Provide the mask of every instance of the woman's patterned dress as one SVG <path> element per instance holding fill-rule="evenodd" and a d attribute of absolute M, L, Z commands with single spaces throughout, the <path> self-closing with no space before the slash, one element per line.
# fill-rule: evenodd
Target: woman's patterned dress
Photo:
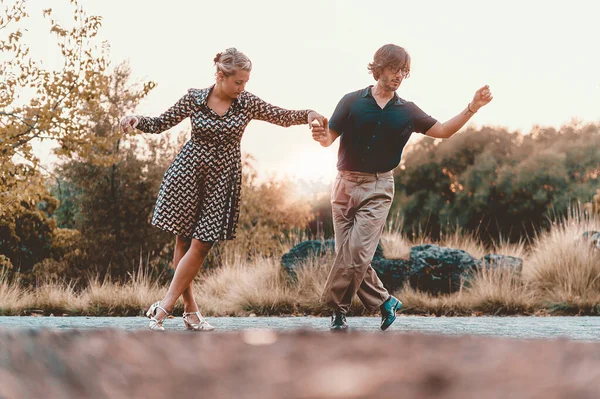
<path fill-rule="evenodd" d="M 191 89 L 178 102 L 159 117 L 140 117 L 137 129 L 149 133 L 160 133 L 177 124 L 187 117 L 191 118 L 192 131 L 191 138 L 184 146 L 165 173 L 158 196 L 151 224 L 162 229 L 187 238 L 193 238 L 203 241 L 229 240 L 234 238 L 239 216 L 242 172 L 240 142 L 245 129 L 251 119 L 257 119 L 287 127 L 293 125 L 306 124 L 309 110 L 292 111 L 283 109 L 267 103 L 249 92 L 242 92 L 222 117 L 207 106 L 207 99 L 212 87 L 202 89 Z"/>

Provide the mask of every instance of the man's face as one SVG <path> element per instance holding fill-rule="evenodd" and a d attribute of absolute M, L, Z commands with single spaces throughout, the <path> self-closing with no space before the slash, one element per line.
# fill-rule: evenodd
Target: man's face
<path fill-rule="evenodd" d="M 410 64 L 400 68 L 396 68 L 388 66 L 382 71 L 379 77 L 379 83 L 385 90 L 392 91 L 396 91 L 399 87 L 403 80 L 405 78 L 409 75 L 410 71 Z"/>

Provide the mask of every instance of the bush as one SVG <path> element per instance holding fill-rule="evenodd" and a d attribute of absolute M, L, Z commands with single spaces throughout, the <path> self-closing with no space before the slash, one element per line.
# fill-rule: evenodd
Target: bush
<path fill-rule="evenodd" d="M 445 226 L 450 225 L 474 232 L 487 242 L 507 238 L 513 242 L 530 238 L 537 232 L 550 227 L 550 217 L 564 216 L 569 208 L 580 201 L 589 199 L 600 182 L 600 142 L 599 125 L 567 126 L 558 130 L 537 128 L 527 135 L 509 132 L 503 129 L 487 127 L 476 130 L 469 128 L 448 140 L 438 141 L 426 137 L 407 150 L 401 166 L 396 172 L 396 196 L 391 214 L 399 213 L 404 220 L 407 235 L 418 234 L 424 228 L 435 240 L 439 238 Z"/>

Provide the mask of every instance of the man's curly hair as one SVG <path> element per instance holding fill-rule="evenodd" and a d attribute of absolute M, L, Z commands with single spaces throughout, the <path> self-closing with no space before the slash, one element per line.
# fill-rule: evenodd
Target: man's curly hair
<path fill-rule="evenodd" d="M 411 58 L 407 51 L 402 47 L 392 44 L 386 44 L 376 51 L 373 62 L 369 63 L 368 68 L 373 75 L 376 81 L 379 79 L 381 73 L 386 67 L 390 67 L 393 71 L 404 70 L 410 70 L 410 64 Z"/>

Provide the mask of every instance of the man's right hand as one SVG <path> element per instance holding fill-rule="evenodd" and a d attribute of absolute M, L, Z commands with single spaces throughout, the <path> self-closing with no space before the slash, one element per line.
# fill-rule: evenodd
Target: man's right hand
<path fill-rule="evenodd" d="M 135 129 L 139 123 L 139 118 L 136 116 L 126 116 L 121 119 L 120 123 L 120 127 L 122 131 L 126 133 L 130 129 Z"/>
<path fill-rule="evenodd" d="M 311 124 L 312 136 L 315 141 L 319 142 L 322 146 L 327 147 L 332 144 L 334 140 L 328 125 L 328 119 L 323 117 L 323 126 L 316 121 Z"/>

